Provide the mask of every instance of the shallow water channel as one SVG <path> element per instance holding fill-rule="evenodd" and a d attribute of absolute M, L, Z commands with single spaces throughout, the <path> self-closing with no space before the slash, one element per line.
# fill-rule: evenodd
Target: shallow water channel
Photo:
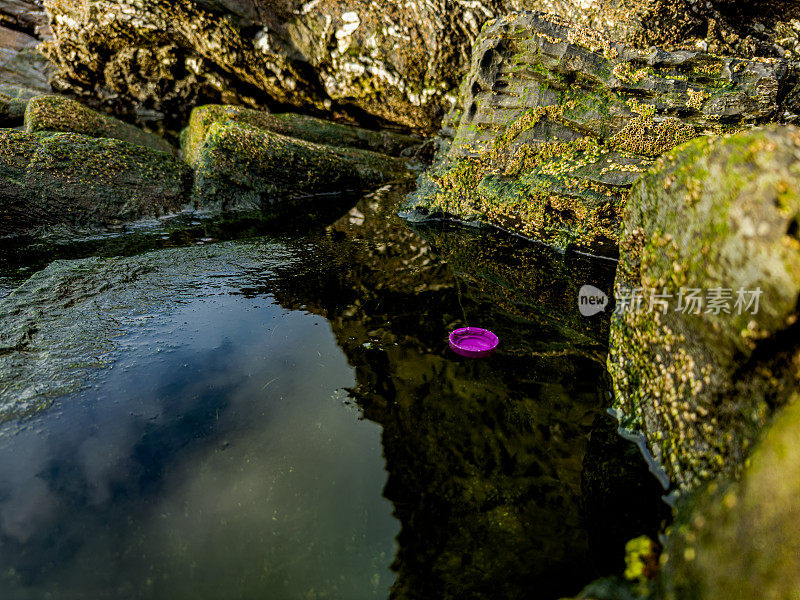
<path fill-rule="evenodd" d="M 0 599 L 157 599 L 553 599 L 575 594 L 593 578 L 623 572 L 624 542 L 645 532 L 655 537 L 665 513 L 660 488 L 634 447 L 616 435 L 604 362 L 608 315 L 585 318 L 578 313 L 577 292 L 584 283 L 611 290 L 614 263 L 555 251 L 511 236 L 442 224 L 412 228 L 393 215 L 403 191 L 388 188 L 336 208 L 323 224 L 287 231 L 232 230 L 193 218 L 123 236 L 106 236 L 81 244 L 34 250 L 6 247 L 0 290 L 0 312 L 9 330 L 28 332 L 25 341 L 0 353 Z M 447 349 L 447 332 L 463 325 L 487 326 L 501 337 L 499 352 L 486 360 L 462 359 Z M 23 278 L 43 269 L 16 291 Z M 53 252 L 63 260 L 47 266 Z"/>

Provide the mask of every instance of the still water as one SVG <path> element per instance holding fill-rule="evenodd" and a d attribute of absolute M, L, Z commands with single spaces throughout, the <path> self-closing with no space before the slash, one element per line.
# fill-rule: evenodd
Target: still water
<path fill-rule="evenodd" d="M 117 239 L 59 249 L 60 257 L 78 260 L 82 254 L 121 255 L 119 269 L 146 262 L 142 277 L 119 289 L 111 285 L 89 298 L 86 330 L 96 335 L 102 321 L 107 342 L 80 350 L 98 353 L 96 367 L 76 370 L 69 356 L 59 368 L 76 384 L 35 414 L 5 419 L 0 428 L 0 599 L 330 599 L 557 598 L 575 594 L 593 578 L 621 572 L 624 542 L 645 532 L 655 536 L 664 514 L 661 491 L 634 449 L 615 434 L 615 424 L 605 413 L 610 394 L 604 365 L 607 316 L 586 319 L 577 312 L 577 290 L 586 283 L 610 290 L 614 264 L 561 253 L 508 236 L 439 225 L 414 230 L 393 215 L 403 191 L 388 188 L 335 210 L 327 225 L 263 235 L 246 230 L 223 242 L 218 224 L 195 222 L 169 235 L 147 234 L 126 250 Z M 465 324 L 491 328 L 502 339 L 498 354 L 485 360 L 460 359 L 447 348 L 447 332 Z M 19 273 L 7 268 L 3 281 L 8 291 L 18 283 Z M 27 266 L 32 272 L 46 265 L 33 252 Z M 73 318 L 71 306 L 52 320 Z M 82 273 L 97 266 L 81 263 Z"/>

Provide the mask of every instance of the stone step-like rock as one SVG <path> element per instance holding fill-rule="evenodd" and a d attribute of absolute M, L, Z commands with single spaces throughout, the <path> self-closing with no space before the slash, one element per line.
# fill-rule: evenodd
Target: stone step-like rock
<path fill-rule="evenodd" d="M 405 151 L 419 146 L 422 142 L 421 138 L 385 131 L 376 131 L 335 123 L 310 116 L 291 113 L 272 114 L 263 110 L 255 110 L 242 107 L 219 105 L 206 105 L 193 109 L 188 127 L 182 135 L 182 149 L 184 158 L 192 167 L 197 163 L 200 149 L 212 125 L 216 123 L 229 122 L 244 124 L 283 135 L 315 143 L 335 146 L 350 147 L 398 156 Z"/>

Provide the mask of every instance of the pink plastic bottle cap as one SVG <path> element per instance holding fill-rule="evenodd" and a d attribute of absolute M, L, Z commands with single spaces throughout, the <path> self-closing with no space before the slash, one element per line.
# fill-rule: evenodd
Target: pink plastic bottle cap
<path fill-rule="evenodd" d="M 454 330 L 449 337 L 449 344 L 451 349 L 458 354 L 465 357 L 476 358 L 485 357 L 493 354 L 499 343 L 498 337 L 492 332 L 485 329 L 473 327 L 468 327 Z"/>

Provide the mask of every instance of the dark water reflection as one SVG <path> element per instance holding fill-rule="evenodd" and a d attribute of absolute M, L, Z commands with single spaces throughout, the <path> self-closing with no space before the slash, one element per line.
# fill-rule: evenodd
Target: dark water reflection
<path fill-rule="evenodd" d="M 577 291 L 585 282 L 609 290 L 614 265 L 559 254 L 519 240 L 440 226 L 414 231 L 392 216 L 401 191 L 386 190 L 366 198 L 327 229 L 272 237 L 293 259 L 271 266 L 241 265 L 211 293 L 163 310 L 154 325 L 124 339 L 115 366 L 92 377 L 88 388 L 25 423 L 7 423 L 0 431 L 0 597 L 9 600 L 107 598 L 415 598 L 556 598 L 573 594 L 594 577 L 620 571 L 625 540 L 656 531 L 663 515 L 657 486 L 632 448 L 615 436 L 615 425 L 604 413 L 609 394 L 603 363 L 608 319 L 578 315 Z M 480 361 L 457 358 L 446 347 L 447 332 L 465 324 L 486 326 L 501 336 L 497 355 Z"/>

